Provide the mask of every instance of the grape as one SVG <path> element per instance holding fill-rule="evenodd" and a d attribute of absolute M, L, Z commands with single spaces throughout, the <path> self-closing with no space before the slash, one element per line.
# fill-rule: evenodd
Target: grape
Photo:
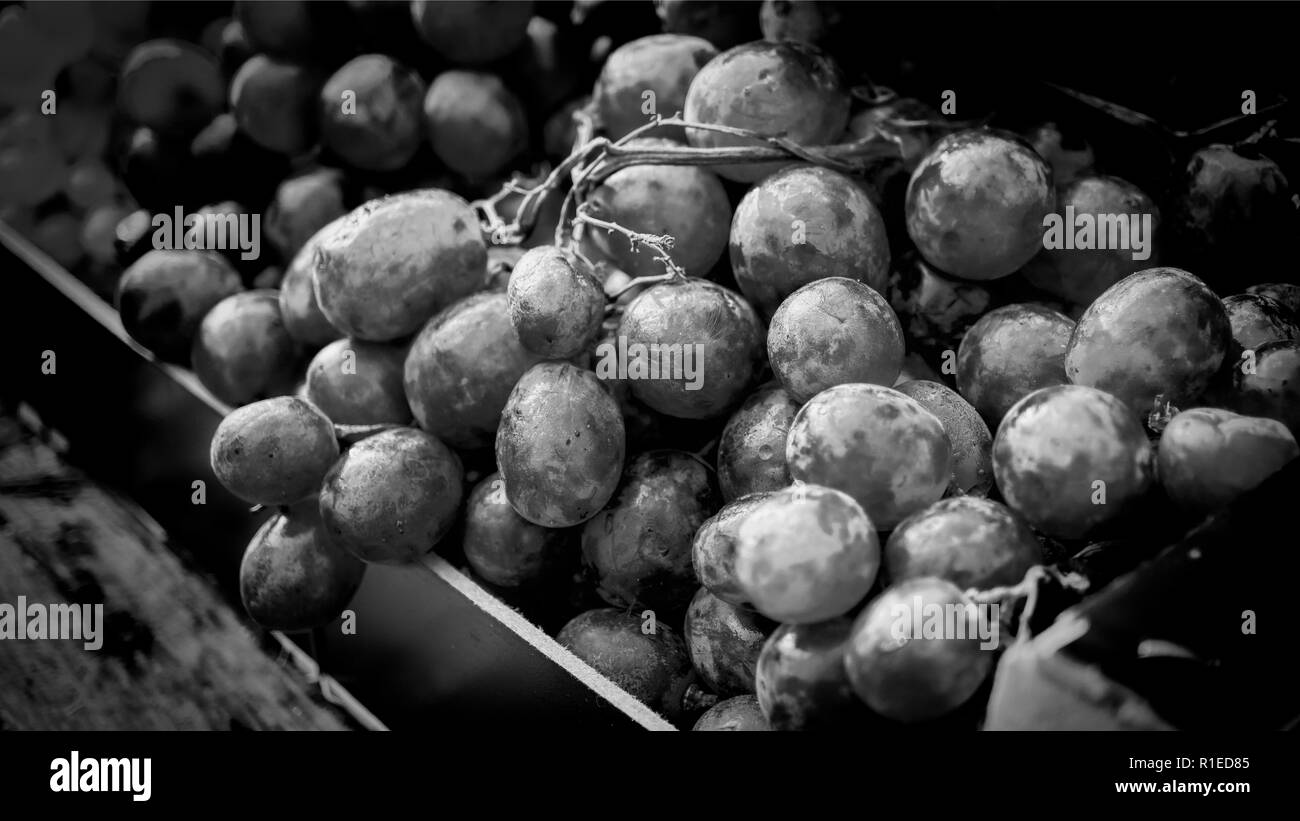
<path fill-rule="evenodd" d="M 1210 145 L 1193 154 L 1176 188 L 1171 220 L 1181 254 L 1212 285 L 1222 293 L 1240 289 L 1243 285 L 1254 284 L 1260 272 L 1275 270 L 1277 260 L 1290 256 L 1290 239 L 1298 228 L 1291 184 L 1276 162 L 1251 147 L 1234 148 L 1226 145 Z"/>
<path fill-rule="evenodd" d="M 96 158 L 79 162 L 70 168 L 65 192 L 73 205 L 82 210 L 89 210 L 98 206 L 110 205 L 117 197 L 117 179 L 104 163 Z"/>
<path fill-rule="evenodd" d="M 118 99 L 123 112 L 131 121 L 163 133 L 194 134 L 221 112 L 225 99 L 225 86 L 219 67 L 207 53 L 191 44 L 178 40 L 150 40 L 133 49 L 123 65 L 118 86 Z"/>
<path fill-rule="evenodd" d="M 1300 339 L 1300 317 L 1279 302 L 1270 297 L 1259 294 L 1231 295 L 1222 301 L 1228 316 L 1233 339 L 1243 349 L 1254 349 L 1270 342 Z"/>
<path fill-rule="evenodd" d="M 902 382 L 894 386 L 895 390 L 913 399 L 939 419 L 943 426 L 952 448 L 952 489 L 959 494 L 982 497 L 987 495 L 993 484 L 992 461 L 991 456 L 992 436 L 988 427 L 973 406 L 968 403 L 956 392 L 939 382 L 918 379 Z"/>
<path fill-rule="evenodd" d="M 633 40 L 612 51 L 602 67 L 593 92 L 593 98 L 602 128 L 610 139 L 617 139 L 648 122 L 655 114 L 670 117 L 683 112 L 688 89 L 692 80 L 701 68 L 719 53 L 706 39 L 680 34 L 657 34 Z M 685 130 L 680 127 L 660 126 L 644 136 L 662 137 L 681 142 L 685 142 Z"/>
<path fill-rule="evenodd" d="M 890 251 L 883 220 L 869 198 L 855 182 L 844 175 L 820 167 L 799 165 L 773 173 L 750 189 L 737 208 L 731 225 L 730 258 L 739 288 L 759 310 L 769 317 L 788 296 L 809 283 L 829 277 L 845 277 L 858 281 L 883 294 L 889 277 Z"/>
<path fill-rule="evenodd" d="M 300 350 L 285 328 L 279 309 L 278 294 L 269 288 L 233 294 L 215 305 L 202 320 L 195 338 L 191 355 L 192 366 L 201 383 L 221 401 L 234 405 L 293 392 L 299 366 Z"/>
<path fill-rule="evenodd" d="M 73 268 L 80 262 L 83 252 L 79 240 L 81 223 L 74 215 L 66 213 L 55 213 L 43 219 L 35 226 L 32 238 L 35 244 L 52 257 L 57 263 L 65 268 Z"/>
<path fill-rule="evenodd" d="M 843 135 L 848 119 L 850 102 L 840 71 L 829 57 L 814 47 L 794 42 L 771 43 L 759 41 L 736 46 L 715 57 L 698 72 L 689 87 L 685 104 L 685 118 L 690 121 L 752 130 L 763 137 L 780 136 L 801 145 L 816 146 L 834 143 Z M 765 141 L 700 129 L 687 129 L 687 138 L 692 145 L 705 148 L 765 144 Z M 719 166 L 715 169 L 720 176 L 739 182 L 755 182 L 785 164 L 780 161 Z"/>
<path fill-rule="evenodd" d="M 334 541 L 367 562 L 398 563 L 414 561 L 432 549 L 453 527 L 463 496 L 463 473 L 459 458 L 436 437 L 414 428 L 401 428 L 379 432 L 352 445 L 327 473 L 320 490 L 320 510 L 326 529 Z"/>
<path fill-rule="evenodd" d="M 996 279 L 1014 273 L 1041 249 L 1045 217 L 1054 210 L 1055 196 L 1050 170 L 1028 144 L 1011 133 L 987 129 L 962 131 L 943 138 L 919 164 L 911 177 L 906 194 L 907 230 L 925 260 L 950 276 L 977 281 Z"/>
<path fill-rule="evenodd" d="M 607 506 L 583 526 L 582 551 L 601 598 L 612 606 L 645 607 L 669 612 L 681 612 L 698 586 L 693 570 L 693 537 L 704 522 L 717 511 L 719 500 L 712 471 L 694 455 L 680 451 L 658 450 L 641 454 L 627 465 L 616 495 Z"/>
<path fill-rule="evenodd" d="M 279 300 L 282 317 L 287 331 L 303 348 L 311 350 L 317 349 L 342 335 L 328 320 L 320 310 L 313 287 L 313 272 L 316 250 L 326 233 L 335 229 L 342 224 L 343 218 L 338 218 L 320 229 L 307 240 L 292 258 L 280 283 Z"/>
<path fill-rule="evenodd" d="M 593 215 L 633 231 L 674 237 L 669 256 L 690 276 L 705 277 L 726 250 L 732 214 L 725 190 L 714 174 L 700 167 L 665 165 L 634 165 L 612 173 L 592 193 L 589 199 Z M 631 277 L 649 276 L 664 273 L 663 263 L 643 246 L 633 247 L 623 233 L 595 230 L 593 239 L 600 252 Z M 650 148 L 671 145 L 666 139 L 636 139 L 627 144 L 629 148 Z"/>
<path fill-rule="evenodd" d="M 511 2 L 492 2 L 485 0 L 412 0 L 411 11 L 417 31 L 438 54 L 456 64 L 479 64 L 491 62 L 509 54 L 522 44 L 527 36 L 527 27 L 533 11 L 533 3 L 526 0 Z"/>
<path fill-rule="evenodd" d="M 527 147 L 529 137 L 526 113 L 518 98 L 493 74 L 455 70 L 441 73 L 430 85 L 423 104 L 423 112 L 434 153 L 449 167 L 474 183 L 486 180 L 505 170 Z"/>
<path fill-rule="evenodd" d="M 891 587 L 870 603 L 855 622 L 845 657 L 845 665 L 854 690 L 871 709 L 888 718 L 907 723 L 925 721 L 945 715 L 968 701 L 985 680 L 992 666 L 992 653 L 982 648 L 972 609 L 968 613 L 964 637 L 944 637 L 912 636 L 900 641 L 895 630 L 900 614 L 910 622 L 914 610 L 935 607 L 973 606 L 953 583 L 933 578 L 919 578 Z"/>
<path fill-rule="evenodd" d="M 1066 208 L 1072 208 L 1076 219 L 1083 215 L 1095 216 L 1119 215 L 1128 223 L 1130 215 L 1150 215 L 1150 226 L 1141 226 L 1143 240 L 1149 243 L 1150 256 L 1142 261 L 1133 259 L 1136 238 L 1130 235 L 1130 248 L 1088 249 L 1043 249 L 1023 269 L 1024 277 L 1034 286 L 1071 304 L 1086 307 L 1109 287 L 1125 277 L 1157 263 L 1159 252 L 1154 240 L 1160 225 L 1160 212 L 1151 198 L 1131 183 L 1115 177 L 1085 176 L 1059 190 L 1056 213 L 1062 217 L 1065 232 L 1074 233 L 1074 225 L 1065 220 Z M 1097 227 L 1098 243 L 1107 230 L 1099 223 Z"/>
<path fill-rule="evenodd" d="M 714 692 L 724 696 L 753 693 L 755 688 L 755 666 L 767 636 L 778 626 L 752 612 L 728 604 L 701 587 L 690 603 L 685 619 L 685 640 L 695 669 L 706 685 Z"/>
<path fill-rule="evenodd" d="M 304 396 L 331 419 L 336 425 L 409 424 L 412 414 L 404 391 L 403 377 L 406 352 L 405 347 L 346 339 L 340 339 L 326 345 L 312 359 L 307 370 Z"/>
<path fill-rule="evenodd" d="M 785 458 L 785 445 L 790 426 L 801 404 L 781 387 L 770 385 L 755 392 L 736 410 L 724 428 L 718 445 L 717 468 L 723 499 L 729 502 L 756 492 L 779 490 L 792 482 Z"/>
<path fill-rule="evenodd" d="M 330 541 L 322 526 L 317 501 L 314 497 L 274 514 L 261 526 L 248 545 L 240 564 L 239 583 L 241 601 L 253 620 L 267 629 L 290 631 L 309 630 L 324 627 L 341 614 L 359 587 L 365 571 L 363 563 Z"/>
<path fill-rule="evenodd" d="M 758 3 L 753 0 L 719 2 L 715 0 L 655 0 L 655 10 L 663 25 L 665 32 L 698 36 L 723 49 L 758 39 L 760 32 L 758 21 Z"/>
<path fill-rule="evenodd" d="M 850 384 L 833 387 L 812 398 L 796 415 L 787 442 L 787 459 L 793 479 L 844 491 L 862 507 L 874 527 L 888 531 L 911 514 L 940 499 L 951 480 L 951 446 L 940 420 L 914 400 L 897 391 L 877 385 Z"/>
<path fill-rule="evenodd" d="M 825 389 L 847 383 L 894 384 L 901 369 L 904 352 L 903 333 L 896 316 L 880 294 L 859 282 L 841 276 L 814 281 L 796 291 L 782 303 L 772 318 L 767 337 L 768 355 L 773 371 L 795 401 L 805 401 Z"/>
<path fill-rule="evenodd" d="M 787 624 L 780 627 L 768 638 L 759 655 L 755 673 L 756 693 L 760 708 L 774 730 L 856 731 L 871 726 L 875 718 L 853 691 L 845 668 L 844 655 L 853 624 L 850 618 L 837 618 L 809 624 Z"/>
<path fill-rule="evenodd" d="M 768 723 L 759 706 L 757 699 L 754 695 L 740 695 L 718 702 L 701 716 L 692 728 L 692 731 L 769 731 L 773 729 Z"/>
<path fill-rule="evenodd" d="M 309 69 L 258 54 L 251 58 L 240 67 L 230 85 L 230 105 L 241 131 L 263 148 L 292 157 L 304 153 L 317 141 L 318 119 L 315 110 L 320 81 Z"/>
<path fill-rule="evenodd" d="M 213 472 L 222 485 L 234 495 L 250 504 L 287 505 L 307 498 L 317 492 L 325 475 L 339 455 L 339 445 L 329 420 L 311 405 L 295 397 L 283 396 L 255 402 L 236 409 L 222 419 L 212 439 L 210 453 Z"/>
<path fill-rule="evenodd" d="M 1070 382 L 1106 391 L 1125 401 L 1136 415 L 1146 416 L 1160 400 L 1182 407 L 1203 393 L 1227 353 L 1231 333 L 1230 320 L 1219 298 L 1200 280 L 1185 271 L 1168 267 L 1149 269 L 1125 278 L 1098 297 L 1081 317 L 1069 343 L 1064 364 Z"/>
<path fill-rule="evenodd" d="M 995 306 L 994 295 L 984 285 L 948 278 L 933 268 L 913 250 L 904 255 L 892 269 L 887 292 L 891 306 L 902 324 L 910 349 L 922 353 L 931 360 L 940 359 L 946 351 L 956 351 L 968 329 Z"/>
<path fill-rule="evenodd" d="M 511 505 L 526 520 L 548 527 L 564 527 L 580 524 L 598 513 L 612 497 L 622 471 L 625 446 L 624 423 L 617 404 L 592 373 L 566 363 L 543 363 L 533 366 L 518 381 L 509 395 L 496 435 L 496 457 Z"/>
<path fill-rule="evenodd" d="M 990 500 L 967 495 L 941 500 L 906 519 L 894 529 L 885 545 L 883 557 L 885 571 L 892 584 L 926 576 L 942 578 L 964 589 L 986 589 L 1019 583 L 1030 568 L 1043 562 L 1040 543 L 1027 525 L 1005 506 Z"/>
<path fill-rule="evenodd" d="M 706 419 L 724 415 L 737 405 L 755 381 L 763 360 L 764 349 L 761 323 L 751 307 L 739 295 L 712 282 L 694 279 L 662 283 L 644 291 L 626 308 L 617 333 L 625 338 L 630 352 L 634 345 L 644 345 L 649 357 L 659 350 L 657 370 L 632 381 L 632 394 L 658 412 L 689 419 Z M 682 357 L 679 367 L 664 367 L 664 346 L 680 346 Z"/>
<path fill-rule="evenodd" d="M 1294 437 L 1281 422 L 1273 419 L 1245 416 L 1218 408 L 1196 408 L 1177 413 L 1162 433 L 1158 450 L 1159 480 L 1171 500 L 1198 513 L 1207 513 L 1226 506 L 1239 496 L 1256 486 L 1300 454 Z"/>
<path fill-rule="evenodd" d="M 643 629 L 644 621 L 636 614 L 610 608 L 587 611 L 570 620 L 555 637 L 558 643 L 642 702 L 672 721 L 680 721 L 684 716 L 683 696 L 694 681 L 694 673 L 682 638 L 665 624 L 654 622 L 652 630 Z"/>
<path fill-rule="evenodd" d="M 1256 294 L 1274 299 L 1298 316 L 1300 316 L 1300 285 L 1285 283 L 1265 283 L 1254 285 L 1246 289 L 1247 294 Z"/>
<path fill-rule="evenodd" d="M 540 358 L 523 347 L 510 322 L 507 294 L 497 292 L 472 295 L 435 316 L 418 334 L 407 355 L 404 372 L 405 394 L 418 425 L 454 447 L 469 450 L 492 444 L 504 409 L 516 382 Z"/>
<path fill-rule="evenodd" d="M 1275 419 L 1284 423 L 1294 436 L 1300 437 L 1300 341 L 1276 341 L 1264 345 L 1255 351 L 1255 366 L 1251 372 L 1237 371 L 1238 379 L 1234 401 L 1235 409 L 1241 413 Z"/>
<path fill-rule="evenodd" d="M 1141 502 L 1154 481 L 1155 457 L 1142 427 L 1129 407 L 1115 396 L 1090 387 L 1071 385 L 1040 388 L 1017 402 L 1007 414 L 997 432 L 993 450 L 994 472 L 998 487 L 1009 506 L 1040 531 L 1062 539 L 1082 539 Z"/>
<path fill-rule="evenodd" d="M 990 429 L 996 430 L 1003 417 L 1014 403 L 1038 388 L 1067 383 L 1064 361 L 1075 323 L 1062 314 L 1039 305 L 1029 304 L 1013 304 L 996 309 L 983 316 L 964 335 L 957 353 L 956 382 L 961 396 L 980 413 Z"/>
<path fill-rule="evenodd" d="M 265 226 L 267 237 L 284 258 L 292 260 L 309 240 L 328 225 L 339 220 L 349 212 L 344 203 L 343 178 L 341 173 L 333 169 L 321 169 L 288 179 L 280 183 L 266 213 Z"/>
<path fill-rule="evenodd" d="M 518 515 L 508 501 L 504 482 L 497 472 L 482 479 L 475 487 L 468 498 L 463 546 L 467 561 L 477 574 L 491 584 L 509 588 L 519 588 L 561 579 L 577 565 L 578 533 L 572 529 L 547 528 L 529 522 Z"/>
<path fill-rule="evenodd" d="M 323 144 L 355 168 L 373 171 L 391 171 L 406 165 L 416 153 L 425 135 L 422 108 L 426 90 L 423 80 L 411 69 L 382 54 L 368 54 L 354 58 L 336 71 L 323 86 L 320 93 L 321 135 Z"/>
<path fill-rule="evenodd" d="M 239 276 L 223 258 L 206 252 L 155 250 L 145 254 L 124 272 L 117 286 L 116 306 L 124 328 L 135 341 L 163 360 L 179 364 L 188 364 L 193 340 L 204 317 L 213 306 L 242 289 Z"/>
<path fill-rule="evenodd" d="M 117 258 L 115 244 L 117 224 L 129 215 L 129 211 L 120 205 L 99 205 L 89 211 L 81 228 L 79 240 L 81 247 L 94 265 L 107 267 L 113 266 Z"/>
<path fill-rule="evenodd" d="M 536 355 L 557 359 L 575 356 L 589 345 L 600 330 L 604 315 L 605 300 L 603 291 L 585 264 L 552 246 L 543 246 L 529 250 L 516 263 L 508 281 L 508 306 L 510 322 L 522 345 Z"/>
<path fill-rule="evenodd" d="M 50 145 L 17 145 L 0 149 L 0 203 L 24 206 L 36 206 L 51 198 L 64 187 L 67 171 L 63 157 Z"/>
<path fill-rule="evenodd" d="M 351 212 L 343 222 L 320 238 L 314 268 L 315 291 L 320 309 L 332 325 L 348 335 L 369 341 L 390 341 L 413 333 L 438 311 L 482 287 L 487 254 L 477 219 L 466 202 L 454 194 L 433 188 L 413 191 L 369 202 Z"/>
<path fill-rule="evenodd" d="M 736 541 L 738 529 L 744 518 L 769 496 L 771 492 L 758 492 L 743 496 L 727 504 L 702 524 L 696 532 L 692 546 L 692 562 L 696 577 L 706 589 L 721 600 L 734 606 L 752 609 L 753 605 L 747 598 L 736 577 L 735 568 Z"/>
<path fill-rule="evenodd" d="M 766 497 L 740 521 L 736 539 L 735 574 L 741 588 L 757 610 L 768 618 L 787 623 L 806 623 L 826 620 L 846 613 L 866 596 L 880 567 L 880 547 L 872 521 L 852 497 L 835 489 L 814 485 L 797 484 Z"/>

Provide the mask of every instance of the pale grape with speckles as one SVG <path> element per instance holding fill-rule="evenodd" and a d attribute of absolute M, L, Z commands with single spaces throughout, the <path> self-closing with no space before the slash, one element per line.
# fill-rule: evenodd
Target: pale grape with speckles
<path fill-rule="evenodd" d="M 1104 390 L 1126 402 L 1138 417 L 1150 413 L 1158 400 L 1181 408 L 1201 395 L 1227 355 L 1231 338 L 1231 323 L 1222 302 L 1200 279 L 1180 269 L 1159 266 L 1131 275 L 1101 294 L 1081 316 L 1068 345 L 1064 368 L 1071 383 Z"/>
<path fill-rule="evenodd" d="M 930 577 L 913 579 L 891 587 L 871 602 L 854 624 L 845 655 L 845 664 L 853 689 L 866 704 L 881 715 L 906 723 L 925 721 L 948 714 L 972 698 L 993 667 L 994 653 L 982 648 L 973 602 L 952 582 Z M 950 608 L 966 608 L 967 622 L 961 635 L 937 638 L 912 636 L 900 642 L 896 634 L 900 618 L 911 623 L 913 612 L 919 608 L 924 615 L 935 607 L 946 613 Z"/>
<path fill-rule="evenodd" d="M 819 622 L 844 614 L 860 602 L 870 589 L 880 566 L 880 546 L 871 518 L 851 496 L 832 488 L 798 483 L 767 498 L 744 518 L 737 532 L 735 570 L 740 586 L 758 611 L 769 618 L 785 623 Z"/>
<path fill-rule="evenodd" d="M 1120 517 L 1143 499 L 1155 480 L 1155 455 L 1140 423 L 1121 399 L 1097 389 L 1075 385 L 1041 388 L 1019 401 L 1008 412 L 995 437 L 993 452 L 994 471 L 997 485 L 1008 505 L 1046 535 L 1067 539 L 1084 538 L 1103 525 Z"/>
<path fill-rule="evenodd" d="M 684 116 L 689 121 L 747 129 L 764 136 L 781 136 L 801 145 L 817 146 L 835 143 L 843 133 L 849 118 L 850 101 L 841 72 L 830 58 L 814 46 L 792 42 L 773 43 L 760 41 L 739 45 L 715 57 L 696 74 L 687 92 Z M 766 144 L 760 140 L 699 129 L 687 129 L 687 138 L 692 146 L 708 148 Z M 739 182 L 755 182 L 788 162 L 764 162 L 721 166 L 715 169 L 720 176 Z"/>
<path fill-rule="evenodd" d="M 904 340 L 901 326 L 889 305 L 879 293 L 858 281 L 841 277 L 833 277 L 809 283 L 787 298 L 772 317 L 767 336 L 768 355 L 773 371 L 794 399 L 803 402 L 825 389 L 847 383 L 894 384 L 901 370 L 904 353 Z"/>
<path fill-rule="evenodd" d="M 864 383 L 834 386 L 812 398 L 797 414 L 787 440 L 787 458 L 793 479 L 829 487 L 845 492 L 860 504 L 876 528 L 888 530 L 913 513 L 942 498 L 951 478 L 951 444 L 940 420 L 917 401 L 891 388 Z"/>
<path fill-rule="evenodd" d="M 1272 419 L 1240 415 L 1227 410 L 1215 408 L 1195 408 L 1176 414 L 1163 431 L 1158 448 L 1158 463 L 1161 484 L 1172 500 L 1186 508 L 1201 512 L 1209 512 L 1226 506 L 1239 496 L 1258 485 L 1300 454 L 1295 438 L 1282 422 Z"/>
<path fill-rule="evenodd" d="M 784 299 L 806 284 L 829 277 L 846 277 L 860 282 L 884 294 L 889 278 L 890 250 L 883 218 L 860 186 L 847 176 L 818 166 L 798 165 L 774 173 L 749 189 L 738 206 L 731 223 L 730 255 L 733 271 L 742 293 L 761 312 L 770 317 Z"/>
<path fill-rule="evenodd" d="M 976 129 L 955 133 L 939 141 L 913 172 L 906 194 L 906 228 L 924 259 L 945 273 L 962 279 L 987 280 L 1008 276 L 1029 261 L 1042 247 L 1044 218 L 1054 210 L 1056 199 L 1050 169 L 1028 144 L 1012 133 L 988 129 Z"/>
<path fill-rule="evenodd" d="M 1031 567 L 1042 562 L 1041 546 L 1029 526 L 1004 505 L 987 499 L 969 496 L 961 496 L 941 500 L 905 520 L 890 534 L 883 551 L 884 569 L 891 583 L 928 576 L 943 578 L 963 589 L 986 589 L 1019 583 Z"/>

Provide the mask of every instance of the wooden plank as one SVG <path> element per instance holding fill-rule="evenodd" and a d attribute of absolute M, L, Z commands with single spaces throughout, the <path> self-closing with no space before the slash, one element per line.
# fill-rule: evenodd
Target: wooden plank
<path fill-rule="evenodd" d="M 187 571 L 167 547 L 166 537 L 145 513 L 74 471 L 30 429 L 6 413 L 0 416 L 0 602 L 15 605 L 21 595 L 31 604 L 103 604 L 102 648 L 90 651 L 78 640 L 0 640 L 0 726 L 6 729 L 70 730 L 243 729 L 348 729 L 345 717 L 313 692 L 314 688 L 293 668 L 271 657 L 209 582 Z"/>

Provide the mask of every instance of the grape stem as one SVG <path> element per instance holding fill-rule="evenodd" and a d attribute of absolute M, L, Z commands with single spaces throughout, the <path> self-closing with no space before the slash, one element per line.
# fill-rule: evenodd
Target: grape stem
<path fill-rule="evenodd" d="M 643 279 L 653 279 L 660 281 L 676 278 L 685 278 L 685 273 L 675 262 L 668 253 L 674 245 L 674 238 L 669 235 L 655 235 L 634 231 L 611 221 L 601 219 L 591 214 L 591 203 L 582 203 L 577 209 L 573 219 L 573 223 L 584 225 L 614 233 L 618 233 L 627 238 L 633 251 L 637 252 L 639 245 L 648 248 L 658 260 L 664 264 L 668 272 L 660 277 L 640 278 L 629 283 L 629 287 Z"/>
<path fill-rule="evenodd" d="M 894 142 L 876 135 L 845 143 L 821 146 L 804 146 L 782 136 L 766 136 L 751 130 L 685 120 L 680 113 L 670 117 L 658 116 L 617 140 L 594 135 L 594 121 L 590 112 L 579 109 L 574 115 L 579 127 L 573 151 L 538 184 L 525 190 L 516 179 L 501 192 L 472 205 L 489 218 L 482 227 L 493 244 L 516 244 L 532 228 L 543 199 L 567 180 L 571 184 L 562 204 L 555 244 L 561 245 L 571 230 L 568 214 L 576 215 L 589 189 L 617 171 L 630 166 L 648 164 L 711 166 L 778 162 L 796 159 L 851 174 L 862 174 L 875 164 L 901 158 L 900 149 Z M 678 127 L 715 133 L 751 141 L 752 145 L 701 148 L 682 145 L 630 146 L 632 141 L 662 127 Z M 492 219 L 496 204 L 510 194 L 524 195 L 513 222 Z"/>

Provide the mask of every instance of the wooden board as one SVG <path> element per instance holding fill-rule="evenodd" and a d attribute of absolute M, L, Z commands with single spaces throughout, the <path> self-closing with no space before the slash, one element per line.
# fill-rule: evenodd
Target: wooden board
<path fill-rule="evenodd" d="M 280 729 L 340 730 L 349 726 L 346 716 L 313 693 L 314 688 L 294 668 L 275 660 L 208 581 L 186 570 L 166 546 L 166 537 L 145 513 L 68 466 L 53 449 L 13 416 L 0 411 L 0 602 L 15 606 L 19 600 L 43 604 L 103 604 L 102 648 L 90 650 L 77 640 L 0 640 L 0 728 L 33 730 Z"/>

